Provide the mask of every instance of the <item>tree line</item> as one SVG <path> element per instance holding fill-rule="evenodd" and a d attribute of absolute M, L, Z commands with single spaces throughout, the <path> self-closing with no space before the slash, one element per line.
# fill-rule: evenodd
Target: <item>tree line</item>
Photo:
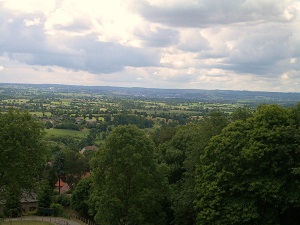
<path fill-rule="evenodd" d="M 111 225 L 118 224 L 173 224 L 177 225 L 232 224 L 282 224 L 287 225 L 300 224 L 300 106 L 300 102 L 297 106 L 286 108 L 276 105 L 261 105 L 254 111 L 247 108 L 239 108 L 229 116 L 217 111 L 198 121 L 184 125 L 166 124 L 153 132 L 146 133 L 135 125 L 125 125 L 114 128 L 98 151 L 84 160 L 85 156 L 81 156 L 83 165 L 75 166 L 77 151 L 65 150 L 63 155 L 53 147 L 51 153 L 47 152 L 43 146 L 42 129 L 26 112 L 12 111 L 0 114 L 0 155 L 1 197 L 8 200 L 12 193 L 20 193 L 21 187 L 31 189 L 34 182 L 47 183 L 51 169 L 42 170 L 50 158 L 57 169 L 64 165 L 80 168 L 86 166 L 85 170 L 91 170 L 91 177 L 82 179 L 80 174 L 72 177 L 62 168 L 60 176 L 73 182 L 70 206 L 84 216 L 91 216 L 97 224 Z M 40 203 L 48 207 L 52 199 L 40 198 Z M 62 163 L 71 155 L 75 155 L 69 164 Z M 33 129 L 33 137 L 22 138 L 22 132 L 29 136 Z M 29 166 L 23 162 L 23 158 L 33 163 Z M 8 164 L 7 160 L 10 156 L 16 159 Z M 41 189 L 41 196 L 46 196 L 46 189 Z M 58 169 L 55 174 L 60 174 Z"/>

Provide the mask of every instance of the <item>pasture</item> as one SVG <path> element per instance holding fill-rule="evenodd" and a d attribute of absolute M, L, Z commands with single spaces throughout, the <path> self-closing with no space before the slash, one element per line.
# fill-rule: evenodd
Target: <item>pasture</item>
<path fill-rule="evenodd" d="M 75 130 L 60 129 L 56 129 L 53 128 L 49 129 L 45 129 L 46 135 L 46 137 L 55 136 L 55 137 L 68 136 L 76 137 L 81 138 L 85 138 L 88 134 L 88 130 L 77 131 Z"/>

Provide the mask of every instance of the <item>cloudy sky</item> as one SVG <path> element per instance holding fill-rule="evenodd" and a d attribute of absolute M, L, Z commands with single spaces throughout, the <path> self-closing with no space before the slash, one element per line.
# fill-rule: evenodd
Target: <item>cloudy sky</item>
<path fill-rule="evenodd" d="M 300 0 L 0 0 L 0 83 L 45 83 L 110 86 L 172 88 L 250 90 L 300 92 Z"/>

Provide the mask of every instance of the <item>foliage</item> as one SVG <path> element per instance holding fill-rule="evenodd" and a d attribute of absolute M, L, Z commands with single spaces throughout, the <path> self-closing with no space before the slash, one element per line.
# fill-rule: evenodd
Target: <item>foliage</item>
<path fill-rule="evenodd" d="M 197 193 L 197 224 L 220 224 L 224 225 L 229 224 L 233 225 L 242 224 L 299 224 L 300 204 L 300 182 L 299 175 L 292 173 L 294 167 L 299 167 L 300 142 L 299 133 L 299 129 L 293 116 L 293 110 L 274 105 L 265 105 L 258 108 L 252 117 L 245 120 L 240 120 L 230 125 L 223 130 L 221 134 L 214 138 L 205 150 L 205 154 L 201 158 L 201 163 L 198 168 L 196 189 Z"/>
<path fill-rule="evenodd" d="M 253 111 L 249 108 L 248 107 L 244 107 L 242 108 L 240 107 L 234 111 L 231 115 L 230 118 L 231 116 L 232 121 L 241 120 L 246 120 L 246 119 L 251 117 L 253 115 Z"/>
<path fill-rule="evenodd" d="M 21 193 L 21 189 L 33 189 L 40 173 L 46 162 L 46 150 L 44 142 L 42 140 L 43 134 L 43 125 L 32 118 L 32 117 L 29 113 L 11 109 L 6 113 L 0 113 L 0 188 L 0 197 L 6 194 L 10 195 L 11 191 L 18 193 Z"/>
<path fill-rule="evenodd" d="M 112 124 L 116 126 L 119 125 L 124 125 L 133 124 L 142 129 L 143 128 L 149 128 L 153 127 L 153 121 L 145 118 L 145 117 L 133 115 L 119 114 L 120 115 L 115 115 L 113 120 L 112 123 Z"/>
<path fill-rule="evenodd" d="M 53 128 L 53 126 L 52 122 L 48 121 L 45 123 L 45 128 L 48 129 Z"/>
<path fill-rule="evenodd" d="M 85 150 L 83 153 L 84 157 L 89 161 L 95 156 L 96 152 L 97 151 L 93 150 L 87 149 L 89 150 Z"/>
<path fill-rule="evenodd" d="M 18 217 L 21 216 L 21 203 L 20 201 L 21 195 L 20 191 L 16 190 L 12 191 L 12 189 L 10 189 L 9 193 L 6 198 L 5 201 L 3 212 L 4 212 L 4 216 L 10 218 L 14 217 Z"/>
<path fill-rule="evenodd" d="M 171 207 L 174 212 L 174 218 L 172 219 L 174 224 L 194 224 L 196 219 L 196 213 L 194 209 L 194 203 L 196 196 L 194 189 L 195 185 L 195 175 L 196 165 L 199 164 L 199 159 L 212 136 L 216 135 L 228 123 L 225 115 L 221 113 L 214 113 L 200 123 L 181 126 L 176 129 L 176 132 L 169 141 L 161 144 L 158 149 L 159 150 L 160 162 L 164 163 L 168 166 L 169 174 L 168 178 L 172 188 L 171 201 Z"/>
<path fill-rule="evenodd" d="M 68 208 L 70 206 L 71 202 L 71 196 L 67 194 L 58 194 L 60 195 L 55 195 L 54 198 L 53 202 L 61 205 L 66 208 Z"/>
<path fill-rule="evenodd" d="M 38 193 L 39 207 L 48 208 L 49 208 L 52 202 L 52 199 L 53 191 L 50 185 L 46 182 L 42 184 Z"/>
<path fill-rule="evenodd" d="M 52 167 L 55 172 L 58 181 L 60 179 L 68 184 L 71 189 L 75 186 L 86 172 L 87 172 L 88 168 L 88 161 L 83 155 L 78 152 L 75 152 L 68 149 L 63 149 L 55 154 L 53 160 Z"/>
<path fill-rule="evenodd" d="M 129 224 L 163 224 L 164 216 L 162 212 L 161 204 L 165 194 L 166 190 L 162 173 L 158 169 L 154 156 L 154 143 L 147 137 L 143 131 L 139 130 L 136 126 L 129 125 L 127 126 L 120 126 L 113 130 L 106 142 L 104 148 L 102 148 L 92 162 L 92 176 L 94 188 L 92 197 L 95 207 L 95 221 L 101 224 Z"/>
<path fill-rule="evenodd" d="M 64 165 L 64 172 L 63 172 L 61 177 L 63 181 L 67 183 L 71 189 L 74 187 L 85 174 L 88 170 L 88 162 L 86 158 L 81 154 L 78 152 L 74 152 L 70 150 L 66 149 L 64 151 L 65 158 Z"/>
<path fill-rule="evenodd" d="M 59 151 L 55 153 L 54 158 L 52 162 L 52 167 L 56 176 L 56 181 L 59 180 L 59 182 L 66 173 L 66 156 L 64 152 L 63 151 Z M 60 192 L 60 184 L 59 186 L 59 194 Z"/>
<path fill-rule="evenodd" d="M 80 137 L 76 138 L 69 135 L 62 135 L 58 136 L 53 136 L 46 139 L 52 142 L 57 144 L 56 145 L 52 147 L 55 149 L 56 146 L 56 149 L 55 151 L 52 152 L 54 153 L 61 148 L 67 148 L 73 151 L 78 151 L 79 149 L 80 139 L 84 138 L 85 136 Z M 57 148 L 57 146 L 58 146 L 60 147 Z"/>
<path fill-rule="evenodd" d="M 91 178 L 85 178 L 79 181 L 79 182 L 74 189 L 72 193 L 71 202 L 71 207 L 77 211 L 83 216 L 88 216 L 89 209 L 89 205 L 88 200 L 90 196 L 90 194 L 92 182 Z"/>
<path fill-rule="evenodd" d="M 80 130 L 80 126 L 76 124 L 72 123 L 68 122 L 70 123 L 61 123 L 56 125 L 55 128 L 58 129 L 62 129 L 73 130 L 78 131 Z"/>
<path fill-rule="evenodd" d="M 56 203 L 52 203 L 50 206 L 50 208 L 54 210 L 53 213 L 53 215 L 57 217 L 58 216 L 63 216 L 64 211 L 63 210 L 63 206 L 60 204 Z"/>
<path fill-rule="evenodd" d="M 174 135 L 175 135 L 177 128 L 170 126 L 163 126 L 163 127 L 156 129 L 155 130 L 155 131 L 151 133 L 151 137 L 157 147 L 162 144 L 167 142 L 171 140 Z"/>
<path fill-rule="evenodd" d="M 44 180 L 48 183 L 51 188 L 54 189 L 58 179 L 57 172 L 55 168 L 51 165 L 47 164 L 46 169 L 46 176 L 42 179 Z"/>

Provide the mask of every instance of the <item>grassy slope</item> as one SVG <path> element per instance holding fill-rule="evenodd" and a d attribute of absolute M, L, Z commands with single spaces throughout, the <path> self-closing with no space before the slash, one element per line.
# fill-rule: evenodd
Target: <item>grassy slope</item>
<path fill-rule="evenodd" d="M 70 136 L 82 138 L 86 137 L 88 135 L 88 131 L 77 131 L 73 130 L 59 129 L 45 129 L 46 133 L 46 137 L 49 136 L 53 135 L 54 136 L 68 136 L 66 135 Z"/>

